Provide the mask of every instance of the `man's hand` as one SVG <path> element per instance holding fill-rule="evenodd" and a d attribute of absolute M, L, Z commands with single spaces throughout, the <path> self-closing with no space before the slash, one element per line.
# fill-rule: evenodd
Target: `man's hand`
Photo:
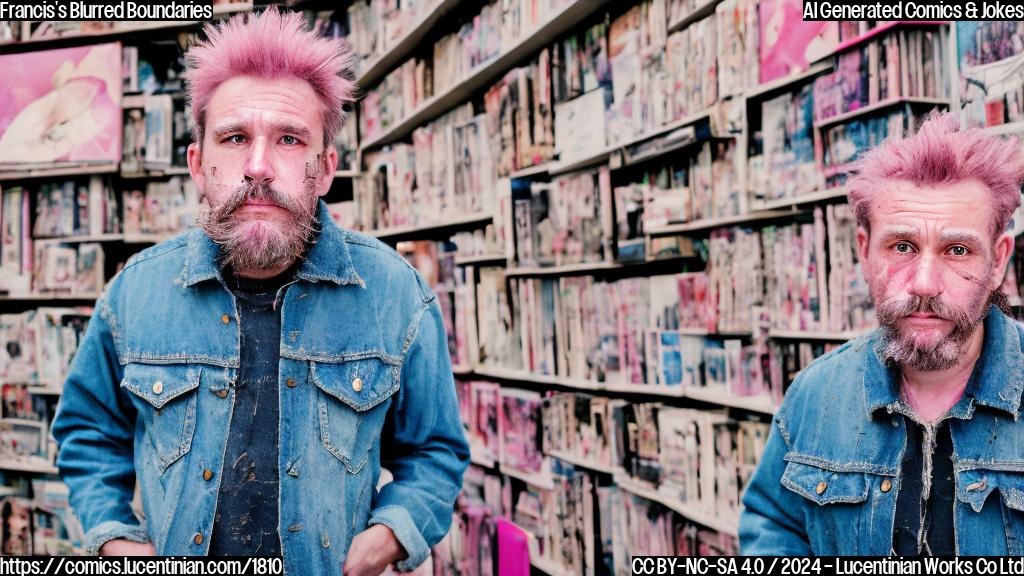
<path fill-rule="evenodd" d="M 378 576 L 391 564 L 405 558 L 407 554 L 390 528 L 382 524 L 377 524 L 356 535 L 353 539 L 343 567 L 343 576 Z"/>
<path fill-rule="evenodd" d="M 156 552 L 155 548 L 151 542 L 139 543 L 124 539 L 113 539 L 102 545 L 99 552 L 100 556 L 155 556 Z"/>

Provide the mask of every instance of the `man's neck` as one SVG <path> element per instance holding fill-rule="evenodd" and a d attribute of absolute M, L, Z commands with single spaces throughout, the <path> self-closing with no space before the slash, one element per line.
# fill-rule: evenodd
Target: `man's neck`
<path fill-rule="evenodd" d="M 262 280 L 275 277 L 285 272 L 295 263 L 295 258 L 291 261 L 281 265 L 270 268 L 254 269 L 236 269 L 232 272 L 238 277 L 258 280 Z"/>
<path fill-rule="evenodd" d="M 931 422 L 942 416 L 959 401 L 968 383 L 976 363 L 980 356 L 984 339 L 984 324 L 980 324 L 964 346 L 964 356 L 958 364 L 945 370 L 927 371 L 917 370 L 911 367 L 902 367 L 902 385 L 907 398 L 916 415 L 924 421 Z"/>

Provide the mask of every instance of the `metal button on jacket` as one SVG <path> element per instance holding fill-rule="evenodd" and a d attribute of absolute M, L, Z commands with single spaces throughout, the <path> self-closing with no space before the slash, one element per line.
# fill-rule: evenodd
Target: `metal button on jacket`
<path fill-rule="evenodd" d="M 354 391 L 358 392 L 362 390 L 363 386 L 363 380 L 359 377 L 355 377 L 352 382 L 352 387 Z"/>
<path fill-rule="evenodd" d="M 816 487 L 816 492 L 819 496 L 820 495 L 824 493 L 828 486 L 827 482 L 821 481 Z"/>
<path fill-rule="evenodd" d="M 153 384 L 152 389 L 153 393 L 158 395 L 162 393 L 163 389 L 164 386 L 162 381 L 158 380 Z"/>
<path fill-rule="evenodd" d="M 892 486 L 892 484 L 890 480 L 887 479 L 882 481 L 880 488 L 881 492 L 886 493 L 890 491 Z"/>

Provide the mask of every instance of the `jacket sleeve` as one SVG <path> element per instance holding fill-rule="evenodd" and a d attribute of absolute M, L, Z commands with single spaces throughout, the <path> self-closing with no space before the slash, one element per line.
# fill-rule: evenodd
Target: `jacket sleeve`
<path fill-rule="evenodd" d="M 807 536 L 805 520 L 806 499 L 783 486 L 782 478 L 786 468 L 784 457 L 788 449 L 783 406 L 774 417 L 768 441 L 760 462 L 744 494 L 739 529 L 740 554 L 753 556 L 774 555 L 799 555 L 804 556 L 813 554 Z"/>
<path fill-rule="evenodd" d="M 105 295 L 98 302 L 71 367 L 51 432 L 59 446 L 57 462 L 60 474 L 70 490 L 70 502 L 86 533 L 84 547 L 87 554 L 95 555 L 106 541 L 119 538 L 145 543 L 148 538 L 131 508 L 135 484 L 133 457 L 133 439 L 136 410 L 119 391 L 123 371 L 115 349 L 117 321 Z"/>
<path fill-rule="evenodd" d="M 412 571 L 427 558 L 430 548 L 442 539 L 451 525 L 456 497 L 461 489 L 463 474 L 469 462 L 469 451 L 462 427 L 449 355 L 445 328 L 436 296 L 424 303 L 401 369 L 401 384 L 391 406 L 382 434 L 381 464 L 393 474 L 393 481 L 383 486 L 373 502 L 369 523 L 389 526 L 409 555 L 396 565 L 400 571 Z"/>

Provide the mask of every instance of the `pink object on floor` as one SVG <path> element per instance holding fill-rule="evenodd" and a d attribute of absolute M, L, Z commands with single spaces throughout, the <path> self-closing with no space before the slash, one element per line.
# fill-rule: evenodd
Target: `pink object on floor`
<path fill-rule="evenodd" d="M 530 572 L 529 546 L 527 533 L 517 525 L 503 518 L 498 518 L 496 522 L 498 557 L 498 576 L 529 576 Z"/>

